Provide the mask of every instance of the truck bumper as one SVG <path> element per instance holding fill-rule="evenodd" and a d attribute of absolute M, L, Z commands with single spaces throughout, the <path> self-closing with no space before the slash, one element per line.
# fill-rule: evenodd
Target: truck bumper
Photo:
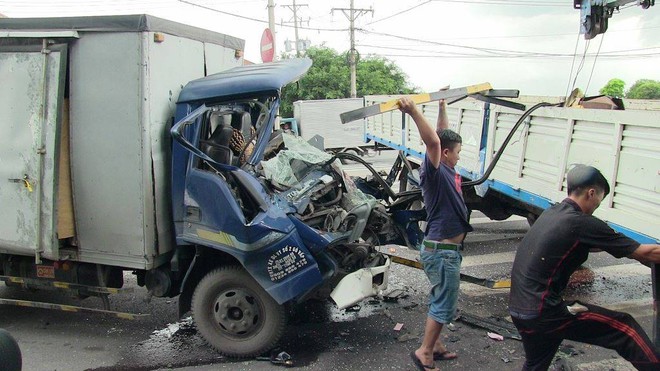
<path fill-rule="evenodd" d="M 344 277 L 334 289 L 330 295 L 339 309 L 344 309 L 349 307 L 368 297 L 375 296 L 381 291 L 386 289 L 389 277 L 389 270 L 391 261 L 388 256 L 383 265 L 371 268 L 363 268 Z"/>

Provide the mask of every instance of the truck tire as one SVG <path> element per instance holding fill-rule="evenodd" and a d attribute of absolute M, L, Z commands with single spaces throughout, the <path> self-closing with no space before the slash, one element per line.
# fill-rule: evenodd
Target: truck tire
<path fill-rule="evenodd" d="M 15 339 L 11 336 L 9 332 L 3 329 L 0 329 L 0 363 L 2 370 L 11 371 L 20 371 L 22 368 L 22 357 L 20 349 Z"/>
<path fill-rule="evenodd" d="M 281 338 L 286 324 L 286 318 L 284 306 L 280 305 L 241 267 L 235 266 L 224 266 L 211 271 L 201 280 L 195 289 L 192 300 L 192 313 L 197 329 L 206 341 L 221 354 L 232 357 L 245 358 L 259 355 L 273 348 Z"/>

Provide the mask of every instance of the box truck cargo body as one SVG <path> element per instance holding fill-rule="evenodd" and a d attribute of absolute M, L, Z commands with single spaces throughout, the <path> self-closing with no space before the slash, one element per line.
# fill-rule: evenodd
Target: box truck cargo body
<path fill-rule="evenodd" d="M 34 19 L 2 19 L 2 28 L 12 28 L 1 37 L 0 70 L 0 108 L 3 134 L 0 147 L 1 171 L 4 182 L 0 194 L 3 211 L 0 215 L 0 251 L 42 257 L 54 260 L 68 259 L 142 269 L 151 269 L 158 259 L 174 248 L 170 219 L 171 210 L 167 185 L 170 173 L 168 159 L 170 142 L 168 131 L 178 93 L 188 81 L 242 64 L 235 56 L 245 43 L 240 39 L 147 16 L 135 16 Z M 75 248 L 59 242 L 67 238 L 75 238 Z"/>

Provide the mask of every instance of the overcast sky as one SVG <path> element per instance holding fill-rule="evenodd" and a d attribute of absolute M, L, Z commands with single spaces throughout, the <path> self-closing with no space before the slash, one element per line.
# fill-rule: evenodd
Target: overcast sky
<path fill-rule="evenodd" d="M 579 32 L 580 11 L 573 8 L 571 0 L 401 0 L 395 1 L 355 0 L 355 8 L 374 10 L 358 16 L 356 23 L 356 48 L 363 57 L 372 54 L 391 59 L 408 75 L 410 83 L 424 91 L 432 91 L 448 84 L 454 87 L 490 82 L 494 88 L 519 89 L 521 94 L 561 96 L 572 86 L 577 73 L 576 86 L 592 96 L 613 77 L 625 80 L 627 90 L 637 79 L 660 79 L 660 5 L 644 10 L 632 3 L 610 18 L 608 31 L 587 43 Z M 261 63 L 259 41 L 268 21 L 267 0 L 0 0 L 0 13 L 12 17 L 71 16 L 145 13 L 227 34 L 246 40 L 245 58 Z M 325 45 L 341 52 L 349 49 L 349 22 L 343 12 L 332 8 L 348 8 L 351 1 L 298 0 L 298 15 L 303 20 L 299 34 L 300 38 L 310 40 L 312 45 Z M 278 53 L 283 52 L 285 39 L 294 40 L 292 6 L 293 0 L 275 0 L 276 33 Z"/>

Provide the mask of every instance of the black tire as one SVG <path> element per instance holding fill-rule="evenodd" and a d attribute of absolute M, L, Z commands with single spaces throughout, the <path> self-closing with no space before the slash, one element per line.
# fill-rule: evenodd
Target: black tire
<path fill-rule="evenodd" d="M 192 312 L 197 329 L 208 343 L 220 353 L 227 356 L 242 358 L 257 356 L 273 348 L 281 338 L 286 324 L 286 315 L 285 308 L 277 303 L 243 268 L 236 266 L 224 266 L 211 271 L 201 280 L 195 289 L 192 300 Z"/>
<path fill-rule="evenodd" d="M 20 371 L 22 368 L 22 355 L 18 344 L 15 339 L 11 336 L 9 332 L 3 329 L 0 329 L 0 363 L 2 370 L 9 371 Z"/>

